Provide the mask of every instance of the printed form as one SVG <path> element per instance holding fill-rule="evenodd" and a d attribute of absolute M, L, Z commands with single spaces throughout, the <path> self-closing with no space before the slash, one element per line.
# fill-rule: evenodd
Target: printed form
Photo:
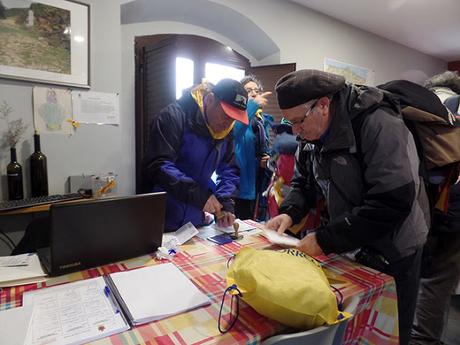
<path fill-rule="evenodd" d="M 106 283 L 103 277 L 95 278 L 24 293 L 23 300 L 23 305 L 33 305 L 34 310 L 26 344 L 30 345 L 53 344 L 80 344 L 121 332 L 129 329 L 127 322 L 118 310 L 113 298 L 105 293 Z"/>

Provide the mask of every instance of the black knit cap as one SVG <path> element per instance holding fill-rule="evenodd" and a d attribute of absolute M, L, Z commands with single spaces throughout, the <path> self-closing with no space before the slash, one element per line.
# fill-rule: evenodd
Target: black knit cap
<path fill-rule="evenodd" d="M 334 74 L 317 70 L 307 69 L 295 71 L 285 75 L 279 79 L 275 86 L 275 89 L 277 93 L 278 102 L 280 109 L 285 109 L 292 108 L 305 103 L 311 100 L 320 98 L 329 95 L 334 94 L 345 86 L 345 77 Z"/>

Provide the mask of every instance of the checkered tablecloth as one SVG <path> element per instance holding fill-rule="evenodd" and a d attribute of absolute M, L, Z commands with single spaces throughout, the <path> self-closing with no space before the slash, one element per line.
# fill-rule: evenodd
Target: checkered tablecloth
<path fill-rule="evenodd" d="M 227 261 L 244 246 L 250 246 L 256 248 L 266 248 L 271 245 L 261 236 L 246 236 L 242 241 L 219 246 L 198 238 L 193 239 L 183 246 L 173 261 L 212 301 L 211 305 L 165 319 L 136 327 L 129 331 L 100 340 L 93 343 L 99 345 L 206 344 L 255 344 L 266 338 L 283 331 L 287 327 L 260 315 L 242 301 L 240 305 L 239 319 L 231 331 L 223 335 L 218 332 L 217 323 L 222 296 L 226 286 Z M 355 296 L 359 296 L 359 303 L 353 319 L 349 324 L 344 336 L 343 344 L 374 344 L 379 345 L 398 344 L 398 325 L 396 292 L 394 280 L 388 276 L 357 264 L 341 256 L 318 257 L 322 263 L 327 275 L 336 282 L 345 299 Z M 43 283 L 33 284 L 5 289 L 0 292 L 0 310 L 22 306 L 22 294 L 26 291 L 101 275 L 161 263 L 148 255 L 142 257 L 50 279 Z M 228 319 L 230 311 L 230 298 L 226 298 L 223 311 L 224 319 Z"/>

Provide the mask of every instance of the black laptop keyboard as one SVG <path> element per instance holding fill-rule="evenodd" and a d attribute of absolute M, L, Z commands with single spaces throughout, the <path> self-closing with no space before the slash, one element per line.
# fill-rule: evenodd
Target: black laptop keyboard
<path fill-rule="evenodd" d="M 79 193 L 71 193 L 69 194 L 64 194 L 44 196 L 18 200 L 0 201 L 0 211 L 7 211 L 17 209 L 30 207 L 47 204 L 59 202 L 80 199 L 84 197 Z"/>

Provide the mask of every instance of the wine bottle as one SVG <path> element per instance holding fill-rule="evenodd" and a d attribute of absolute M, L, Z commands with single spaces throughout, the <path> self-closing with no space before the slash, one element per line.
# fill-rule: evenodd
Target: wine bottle
<path fill-rule="evenodd" d="M 41 152 L 40 141 L 40 136 L 38 132 L 39 131 L 35 131 L 34 138 L 34 144 L 35 150 L 32 154 L 30 158 L 30 164 L 31 186 L 31 197 L 48 196 L 48 186 L 47 163 L 47 159 L 45 155 Z"/>
<path fill-rule="evenodd" d="M 23 184 L 22 169 L 21 165 L 17 161 L 16 152 L 16 148 L 12 147 L 10 150 L 11 154 L 11 162 L 7 166 L 7 179 L 9 200 L 19 200 L 24 198 L 23 189 Z"/>

